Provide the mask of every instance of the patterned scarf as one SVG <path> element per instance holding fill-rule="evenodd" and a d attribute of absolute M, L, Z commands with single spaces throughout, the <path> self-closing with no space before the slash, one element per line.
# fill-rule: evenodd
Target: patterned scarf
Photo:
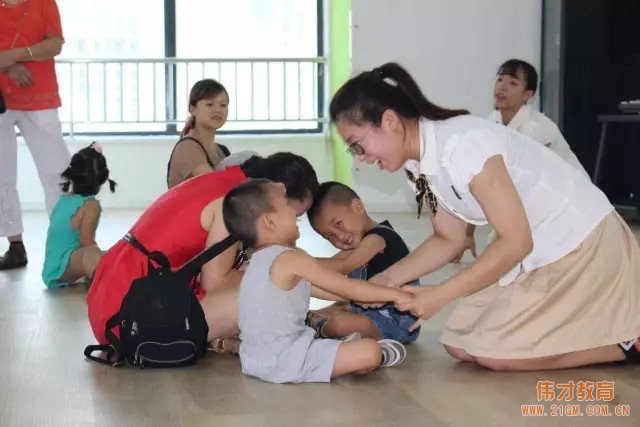
<path fill-rule="evenodd" d="M 405 172 L 410 181 L 415 184 L 416 198 L 418 218 L 420 218 L 425 200 L 426 199 L 429 208 L 432 215 L 435 216 L 438 208 L 438 202 L 436 197 L 431 190 L 428 183 L 425 175 L 421 174 L 417 177 L 409 170 L 405 169 Z"/>

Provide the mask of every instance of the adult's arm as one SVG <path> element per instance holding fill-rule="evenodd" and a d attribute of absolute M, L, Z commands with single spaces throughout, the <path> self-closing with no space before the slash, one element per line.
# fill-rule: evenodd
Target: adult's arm
<path fill-rule="evenodd" d="M 441 205 L 435 215 L 431 217 L 434 233 L 430 236 L 408 255 L 388 268 L 372 281 L 379 284 L 392 283 L 399 286 L 435 271 L 447 264 L 464 248 L 466 236 L 466 223 L 448 212 Z"/>
<path fill-rule="evenodd" d="M 238 248 L 240 244 L 235 244 L 204 265 L 201 272 L 201 285 L 205 292 L 211 292 L 239 285 L 243 272 L 238 270 L 233 270 L 233 266 Z M 222 213 L 222 198 L 220 198 L 212 204 L 213 218 L 206 243 L 207 247 L 226 238 L 229 234 L 224 224 Z"/>
<path fill-rule="evenodd" d="M 527 256 L 533 248 L 533 240 L 530 227 L 523 204 L 507 170 L 503 157 L 499 155 L 495 155 L 488 159 L 482 171 L 472 179 L 470 187 L 471 192 L 481 207 L 497 236 L 496 240 L 491 243 L 477 261 L 445 282 L 443 286 L 453 299 L 472 294 L 496 282 L 502 275 L 510 270 Z"/>
<path fill-rule="evenodd" d="M 24 62 L 41 61 L 52 59 L 61 53 L 62 47 L 64 40 L 60 17 L 59 10 L 55 1 L 51 0 L 46 3 L 44 12 L 45 17 L 44 40 L 29 46 L 16 47 L 8 50 L 0 51 L 0 72 L 7 72 L 10 68 L 16 64 Z"/>

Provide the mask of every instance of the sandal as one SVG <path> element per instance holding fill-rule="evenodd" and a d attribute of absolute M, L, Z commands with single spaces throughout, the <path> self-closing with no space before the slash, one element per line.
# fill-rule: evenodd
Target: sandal
<path fill-rule="evenodd" d="M 209 345 L 208 349 L 218 354 L 230 354 L 237 355 L 239 351 L 239 348 L 241 341 L 238 337 L 223 337 L 221 338 L 217 338 L 211 341 Z M 230 344 L 229 340 L 233 341 Z M 227 344 L 225 347 L 225 342 Z"/>
<path fill-rule="evenodd" d="M 329 318 L 315 311 L 310 310 L 307 314 L 305 321 L 305 325 L 315 330 L 315 338 L 323 338 L 321 339 L 328 338 L 321 332 L 324 326 L 328 319 Z M 319 319 L 316 322 L 315 319 Z"/>

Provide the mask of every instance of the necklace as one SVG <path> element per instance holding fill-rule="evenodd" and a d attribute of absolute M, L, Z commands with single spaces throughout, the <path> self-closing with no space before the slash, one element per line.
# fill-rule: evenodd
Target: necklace
<path fill-rule="evenodd" d="M 7 1 L 8 0 L 0 0 L 0 7 L 5 8 L 14 8 L 29 0 L 17 0 L 15 3 Z"/>

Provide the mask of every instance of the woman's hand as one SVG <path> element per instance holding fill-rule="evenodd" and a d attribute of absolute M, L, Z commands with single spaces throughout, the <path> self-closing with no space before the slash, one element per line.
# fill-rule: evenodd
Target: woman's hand
<path fill-rule="evenodd" d="M 426 286 L 416 286 L 409 285 L 402 287 L 402 291 L 415 295 L 413 300 L 402 303 L 396 303 L 395 306 L 399 311 L 409 311 L 420 318 L 410 327 L 410 331 L 417 329 L 420 325 L 421 321 L 431 318 L 450 302 L 453 300 L 442 285 Z"/>
<path fill-rule="evenodd" d="M 33 86 L 34 82 L 32 74 L 28 68 L 22 64 L 18 63 L 10 67 L 6 72 L 8 76 L 16 86 L 25 87 Z"/>

